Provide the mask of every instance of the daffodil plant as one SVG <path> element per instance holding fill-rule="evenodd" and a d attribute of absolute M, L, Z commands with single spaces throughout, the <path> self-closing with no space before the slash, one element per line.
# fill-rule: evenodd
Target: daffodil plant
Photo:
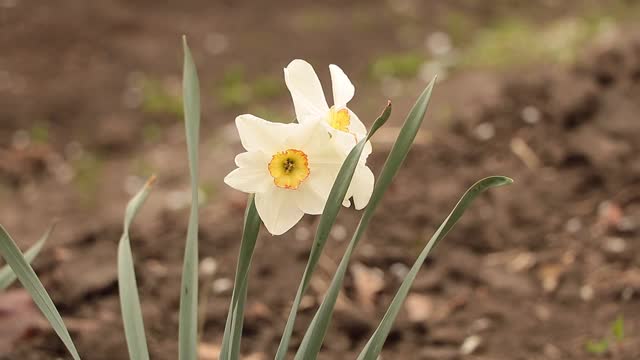
<path fill-rule="evenodd" d="M 249 194 L 233 290 L 219 356 L 220 360 L 239 360 L 241 352 L 240 346 L 251 263 L 261 223 L 271 235 L 281 235 L 295 226 L 305 214 L 320 216 L 307 264 L 301 279 L 274 359 L 282 360 L 292 353 L 296 360 L 316 359 L 320 351 L 352 254 L 365 231 L 379 202 L 402 164 L 422 123 L 435 81 L 429 83 L 408 115 L 377 179 L 365 162 L 372 151 L 370 139 L 392 114 L 390 102 L 369 130 L 348 105 L 355 93 L 355 87 L 344 72 L 336 65 L 329 65 L 332 80 L 333 106 L 328 105 L 320 82 L 312 66 L 303 60 L 294 60 L 284 68 L 284 80 L 291 94 L 297 121 L 288 124 L 276 123 L 247 114 L 238 116 L 235 122 L 244 151 L 235 157 L 236 168 L 223 179 L 230 187 Z M 200 115 L 199 83 L 195 66 L 185 39 L 183 92 L 186 133 L 192 192 L 192 203 L 184 256 L 180 307 L 179 360 L 196 360 L 198 356 L 198 223 L 198 150 Z M 292 350 L 290 341 L 302 297 L 306 292 L 331 229 L 341 208 L 352 204 L 358 210 L 364 209 L 359 223 L 340 262 L 325 296 L 298 347 Z M 134 360 L 148 360 L 149 356 L 128 231 L 133 219 L 151 190 L 152 178 L 126 206 L 123 234 L 118 247 L 118 277 L 122 316 L 130 358 Z M 0 290 L 7 288 L 16 278 L 22 283 L 75 360 L 81 359 L 60 315 L 30 264 L 42 247 L 50 231 L 24 255 L 0 225 L 0 253 L 8 265 L 0 270 Z M 511 183 L 507 177 L 493 176 L 479 181 L 466 192 L 422 250 L 391 302 L 386 313 L 357 358 L 361 360 L 375 360 L 380 355 L 384 342 L 417 274 L 429 253 L 452 228 L 475 197 L 489 188 Z"/>

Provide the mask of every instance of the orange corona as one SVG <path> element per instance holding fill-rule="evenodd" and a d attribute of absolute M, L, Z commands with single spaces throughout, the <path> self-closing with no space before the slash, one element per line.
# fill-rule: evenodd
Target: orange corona
<path fill-rule="evenodd" d="M 295 190 L 306 180 L 310 173 L 307 155 L 302 151 L 294 149 L 289 149 L 273 155 L 271 160 L 268 165 L 269 173 L 274 179 L 274 184 L 281 188 Z"/>

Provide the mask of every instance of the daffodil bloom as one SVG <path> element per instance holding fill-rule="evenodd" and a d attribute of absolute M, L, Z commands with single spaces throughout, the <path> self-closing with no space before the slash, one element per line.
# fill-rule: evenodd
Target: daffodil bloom
<path fill-rule="evenodd" d="M 327 198 L 344 158 L 339 150 L 330 141 L 330 134 L 320 124 L 275 123 L 267 121 L 252 115 L 242 115 L 235 118 L 242 145 L 247 151 L 237 155 L 235 162 L 238 167 L 225 177 L 224 182 L 237 190 L 255 194 L 255 203 L 258 213 L 270 234 L 279 235 L 290 229 L 306 214 L 322 214 Z"/>
<path fill-rule="evenodd" d="M 295 59 L 284 69 L 285 81 L 293 99 L 297 121 L 301 124 L 311 124 L 319 122 L 331 135 L 331 139 L 340 150 L 345 158 L 356 143 L 364 138 L 367 132 L 366 128 L 354 112 L 347 107 L 348 102 L 352 99 L 355 93 L 355 88 L 343 70 L 333 64 L 329 66 L 331 76 L 334 105 L 330 107 L 327 102 L 319 79 L 312 66 L 304 60 Z M 374 175 L 366 165 L 366 160 L 371 152 L 371 146 L 368 142 L 356 169 L 345 200 L 344 205 L 349 206 L 349 198 L 353 197 L 355 207 L 360 210 L 367 205 L 373 189 L 374 181 Z"/>

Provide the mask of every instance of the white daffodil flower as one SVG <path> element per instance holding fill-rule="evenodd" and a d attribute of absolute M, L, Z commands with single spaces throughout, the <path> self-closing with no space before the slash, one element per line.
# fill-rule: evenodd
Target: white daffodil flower
<path fill-rule="evenodd" d="M 255 194 L 255 204 L 258 212 L 268 231 L 274 235 L 282 234 L 294 226 L 305 214 L 321 214 L 330 191 L 344 158 L 339 150 L 331 144 L 329 133 L 317 123 L 305 124 L 286 124 L 270 122 L 252 115 L 242 115 L 235 118 L 242 145 L 247 151 L 236 156 L 235 161 L 238 167 L 225 177 L 224 182 L 237 190 Z"/>
<path fill-rule="evenodd" d="M 311 65 L 303 60 L 295 59 L 284 69 L 285 81 L 293 99 L 297 121 L 301 124 L 307 124 L 320 122 L 331 135 L 332 140 L 346 157 L 353 147 L 367 135 L 367 129 L 354 112 L 347 107 L 348 102 L 354 97 L 355 88 L 343 70 L 333 64 L 329 66 L 331 76 L 334 105 L 329 107 L 325 98 L 319 78 Z M 374 175 L 366 165 L 366 160 L 372 150 L 369 142 L 360 159 L 345 200 L 344 205 L 349 206 L 349 198 L 353 197 L 355 208 L 359 210 L 365 207 L 370 199 L 374 183 Z"/>

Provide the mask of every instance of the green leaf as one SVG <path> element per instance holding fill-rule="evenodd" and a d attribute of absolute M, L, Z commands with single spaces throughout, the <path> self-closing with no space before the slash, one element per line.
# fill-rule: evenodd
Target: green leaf
<path fill-rule="evenodd" d="M 184 57 L 183 84 L 184 113 L 191 183 L 191 206 L 184 257 L 182 279 L 179 318 L 179 360 L 197 360 L 198 324 L 197 314 L 198 304 L 198 185 L 198 156 L 200 113 L 200 97 L 197 71 L 185 37 L 183 37 Z"/>
<path fill-rule="evenodd" d="M 16 275 L 18 279 L 31 296 L 34 301 L 66 347 L 74 360 L 80 360 L 80 357 L 72 341 L 69 333 L 60 315 L 48 294 L 34 271 L 9 235 L 4 228 L 0 224 L 0 253 Z"/>
<path fill-rule="evenodd" d="M 45 243 L 55 226 L 55 224 L 50 226 L 43 236 L 30 248 L 24 253 L 24 257 L 27 263 L 31 263 L 37 256 L 41 250 Z M 17 278 L 11 267 L 7 263 L 0 271 L 0 290 L 3 290 L 9 287 Z"/>
<path fill-rule="evenodd" d="M 145 185 L 129 202 L 126 208 L 124 222 L 124 230 L 118 246 L 118 282 L 122 316 L 128 348 L 130 358 L 138 360 L 148 360 L 149 356 L 142 314 L 137 285 L 132 253 L 130 245 L 129 230 L 131 224 L 139 209 L 146 199 L 155 180 L 153 176 Z"/>
<path fill-rule="evenodd" d="M 609 343 L 607 339 L 603 339 L 598 341 L 590 340 L 586 343 L 585 347 L 586 351 L 592 354 L 599 355 L 603 354 L 607 352 L 609 348 Z"/>
<path fill-rule="evenodd" d="M 411 287 L 418 273 L 427 257 L 439 242 L 451 229 L 461 217 L 472 202 L 479 194 L 490 188 L 509 184 L 513 182 L 510 178 L 499 176 L 492 176 L 479 181 L 470 188 L 466 192 L 456 205 L 453 210 L 441 225 L 429 241 L 421 253 L 402 283 L 378 327 L 373 334 L 358 357 L 357 360 L 376 360 L 381 352 L 384 343 Z"/>
<path fill-rule="evenodd" d="M 617 341 L 623 341 L 625 336 L 624 331 L 624 320 L 622 315 L 619 315 L 613 323 L 611 327 L 611 330 L 614 337 Z"/>
<path fill-rule="evenodd" d="M 376 182 L 370 201 L 361 218 L 360 222 L 338 267 L 321 305 L 308 328 L 296 355 L 295 359 L 315 359 L 320 349 L 330 321 L 348 266 L 352 254 L 365 231 L 378 204 L 407 155 L 424 118 L 435 81 L 435 77 L 419 97 L 406 119 L 404 124 L 392 149 L 388 156 L 381 173 Z"/>
<path fill-rule="evenodd" d="M 298 288 L 275 358 L 277 360 L 283 360 L 287 352 L 297 313 L 302 297 L 306 291 L 331 229 L 336 219 L 338 213 L 341 207 L 359 160 L 367 142 L 371 137 L 388 119 L 391 113 L 391 103 L 388 103 L 383 112 L 374 123 L 367 137 L 359 142 L 351 151 L 343 163 L 330 192 L 318 225 L 308 262 L 304 271 L 302 280 Z"/>
<path fill-rule="evenodd" d="M 256 209 L 253 195 L 249 195 L 244 221 L 244 225 L 239 257 L 236 271 L 236 275 L 231 302 L 227 319 L 219 358 L 222 360 L 235 359 L 239 358 L 241 336 L 242 332 L 244 313 L 244 306 L 248 284 L 248 274 L 256 242 L 257 236 L 259 232 L 261 221 Z"/>

